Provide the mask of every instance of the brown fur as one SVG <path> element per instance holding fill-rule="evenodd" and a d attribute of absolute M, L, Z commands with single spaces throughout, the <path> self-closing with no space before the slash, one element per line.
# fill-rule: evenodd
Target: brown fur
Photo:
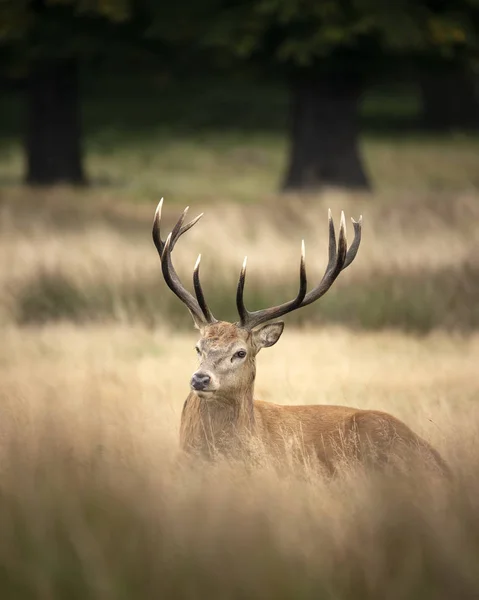
<path fill-rule="evenodd" d="M 248 355 L 241 367 L 234 370 L 234 385 L 224 390 L 220 388 L 205 397 L 192 390 L 185 403 L 181 417 L 180 438 L 181 447 L 187 452 L 212 457 L 217 453 L 231 454 L 244 450 L 251 439 L 258 439 L 268 451 L 279 457 L 292 450 L 294 456 L 315 457 L 328 471 L 333 471 L 342 460 L 354 459 L 365 462 L 386 463 L 410 458 L 414 451 L 444 472 L 448 472 L 448 467 L 438 453 L 423 439 L 416 434 L 405 424 L 393 416 L 381 411 L 359 409 L 343 406 L 317 405 L 287 406 L 254 400 L 255 357 L 259 349 L 255 334 L 244 330 L 233 324 L 221 322 L 204 328 L 201 339 L 204 361 L 214 369 L 215 359 L 220 360 L 239 343 L 248 349 Z"/>
<path fill-rule="evenodd" d="M 246 340 L 250 338 L 251 334 L 247 331 L 239 328 L 230 323 L 221 321 L 205 328 L 202 334 L 203 339 L 209 340 L 214 344 L 219 347 L 223 346 L 234 341 L 240 337 Z"/>

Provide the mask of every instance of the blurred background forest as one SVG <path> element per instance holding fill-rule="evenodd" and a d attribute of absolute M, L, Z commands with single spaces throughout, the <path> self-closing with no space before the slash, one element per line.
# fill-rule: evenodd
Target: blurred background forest
<path fill-rule="evenodd" d="M 248 142 L 260 151 L 267 142 L 288 144 L 287 157 L 276 163 L 278 184 L 285 190 L 299 191 L 331 186 L 362 189 L 401 182 L 401 175 L 392 182 L 366 150 L 369 143 L 395 140 L 408 144 L 427 143 L 446 146 L 458 134 L 459 151 L 474 141 L 469 134 L 478 128 L 477 3 L 473 0 L 461 2 L 397 2 L 390 6 L 371 0 L 348 2 L 332 0 L 314 4 L 297 0 L 266 0 L 253 2 L 189 1 L 177 6 L 154 0 L 67 0 L 3 1 L 0 8 L 3 87 L 2 128 L 4 152 L 9 156 L 10 145 L 22 137 L 26 164 L 20 175 L 30 184 L 85 183 L 108 177 L 94 166 L 93 155 L 106 155 L 134 144 L 161 152 L 179 136 L 208 149 L 220 135 L 235 146 Z M 431 167 L 419 184 L 433 188 L 458 184 L 453 175 Z M 469 166 L 468 183 L 474 184 L 473 164 Z M 84 164 L 92 156 L 91 170 Z"/>
<path fill-rule="evenodd" d="M 76 228 L 89 217 L 97 230 L 106 213 L 129 224 L 130 233 L 147 237 L 146 219 L 161 196 L 167 199 L 166 207 L 192 205 L 223 215 L 222 228 L 232 230 L 238 211 L 254 239 L 253 226 L 285 217 L 275 230 L 279 236 L 287 232 L 289 246 L 298 236 L 294 233 L 313 206 L 317 210 L 313 233 L 322 231 L 326 205 L 365 214 L 366 255 L 349 279 L 348 293 L 330 295 L 320 318 L 369 327 L 396 326 L 426 331 L 434 327 L 475 328 L 479 322 L 477 258 L 468 250 L 477 239 L 473 222 L 478 213 L 477 190 L 479 183 L 478 5 L 474 0 L 459 2 L 397 2 L 390 6 L 375 0 L 305 2 L 298 0 L 251 1 L 193 0 L 176 5 L 153 0 L 4 0 L 0 6 L 1 109 L 0 114 L 0 181 L 4 212 L 30 226 L 30 206 Z M 101 273 L 81 291 L 70 270 L 35 264 L 36 276 L 20 283 L 20 267 L 2 301 L 4 318 L 32 322 L 53 319 L 103 319 L 115 313 L 151 323 L 175 307 L 166 298 L 156 305 L 158 278 L 133 270 L 124 286 L 110 285 Z M 274 265 L 268 289 L 251 288 L 261 302 L 274 298 L 286 282 L 274 276 Z M 225 319 L 233 316 L 222 290 L 229 275 L 212 283 L 217 304 L 225 305 Z M 386 254 L 372 247 L 374 240 L 401 238 Z M 315 310 L 297 316 L 320 319 Z"/>
<path fill-rule="evenodd" d="M 479 378 L 479 0 L 443 0 L 249 0 L 0 0 L 0 501 L 0 596 L 17 599 L 228 598 L 428 599 L 477 598 L 479 547 Z M 210 308 L 221 319 L 236 321 L 235 288 L 244 254 L 250 260 L 245 299 L 250 310 L 276 304 L 296 295 L 300 242 L 305 238 L 309 286 L 315 285 L 326 264 L 328 207 L 338 224 L 341 209 L 348 219 L 363 214 L 363 237 L 357 258 L 319 303 L 289 315 L 281 343 L 259 356 L 257 394 L 263 400 L 291 404 L 339 404 L 390 411 L 435 445 L 454 470 L 454 485 L 413 473 L 408 483 L 346 470 L 333 481 L 322 481 L 310 470 L 279 474 L 271 461 L 259 458 L 256 470 L 220 461 L 200 468 L 178 461 L 178 424 L 194 363 L 195 334 L 189 313 L 163 282 L 151 234 L 154 209 L 163 195 L 165 234 L 188 204 L 192 218 L 204 210 L 205 218 L 182 239 L 173 256 L 183 282 L 189 282 L 198 252 L 202 253 L 202 279 Z"/>

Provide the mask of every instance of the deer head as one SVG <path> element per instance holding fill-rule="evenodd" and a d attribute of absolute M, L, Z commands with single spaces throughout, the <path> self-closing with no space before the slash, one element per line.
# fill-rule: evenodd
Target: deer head
<path fill-rule="evenodd" d="M 332 216 L 329 210 L 329 260 L 323 277 L 318 285 L 308 293 L 305 260 L 305 248 L 303 240 L 300 263 L 300 282 L 298 294 L 294 299 L 277 306 L 251 312 L 246 309 L 243 298 L 246 273 L 246 257 L 242 267 L 237 288 L 236 301 L 240 321 L 232 323 L 217 320 L 207 306 L 200 281 L 199 273 L 201 254 L 198 258 L 193 271 L 194 297 L 183 286 L 172 264 L 171 254 L 178 239 L 200 219 L 202 214 L 185 225 L 184 221 L 188 206 L 165 241 L 161 240 L 160 229 L 163 198 L 156 209 L 153 226 L 153 239 L 159 254 L 164 278 L 169 287 L 187 307 L 201 336 L 196 348 L 199 359 L 199 367 L 191 378 L 191 389 L 202 399 L 236 403 L 246 396 L 252 397 L 255 374 L 255 357 L 262 348 L 273 346 L 279 339 L 284 329 L 284 322 L 267 323 L 314 302 L 327 292 L 341 271 L 351 264 L 357 253 L 361 238 L 361 216 L 357 222 L 352 220 L 355 234 L 353 242 L 348 250 L 344 213 L 341 214 L 338 243 Z"/>

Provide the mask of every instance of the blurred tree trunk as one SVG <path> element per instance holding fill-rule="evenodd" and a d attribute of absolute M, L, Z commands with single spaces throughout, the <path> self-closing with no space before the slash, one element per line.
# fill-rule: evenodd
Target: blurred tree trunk
<path fill-rule="evenodd" d="M 418 78 L 422 101 L 422 125 L 427 129 L 441 131 L 457 128 L 462 129 L 475 129 L 479 127 L 479 100 L 477 86 L 472 75 L 465 70 L 459 69 L 440 72 L 435 71 L 429 72 L 425 70 L 420 72 Z"/>
<path fill-rule="evenodd" d="M 61 60 L 37 61 L 32 64 L 27 87 L 28 107 L 26 145 L 27 161 L 26 182 L 33 185 L 48 185 L 62 183 L 80 185 L 85 183 L 81 147 L 81 121 L 78 91 L 78 66 L 75 60 Z"/>
<path fill-rule="evenodd" d="M 283 186 L 285 190 L 305 190 L 328 186 L 362 189 L 369 189 L 370 185 L 362 163 L 358 142 L 359 133 L 358 116 L 358 102 L 361 90 L 359 83 L 352 78 L 338 77 L 295 80 L 292 85 L 291 146 L 288 170 Z"/>

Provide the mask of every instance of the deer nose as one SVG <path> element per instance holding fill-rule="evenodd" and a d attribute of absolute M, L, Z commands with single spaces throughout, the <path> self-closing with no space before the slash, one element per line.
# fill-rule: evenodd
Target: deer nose
<path fill-rule="evenodd" d="M 191 381 L 191 386 L 194 390 L 201 391 L 205 390 L 209 384 L 211 379 L 209 375 L 201 372 L 197 372 L 193 374 Z"/>

